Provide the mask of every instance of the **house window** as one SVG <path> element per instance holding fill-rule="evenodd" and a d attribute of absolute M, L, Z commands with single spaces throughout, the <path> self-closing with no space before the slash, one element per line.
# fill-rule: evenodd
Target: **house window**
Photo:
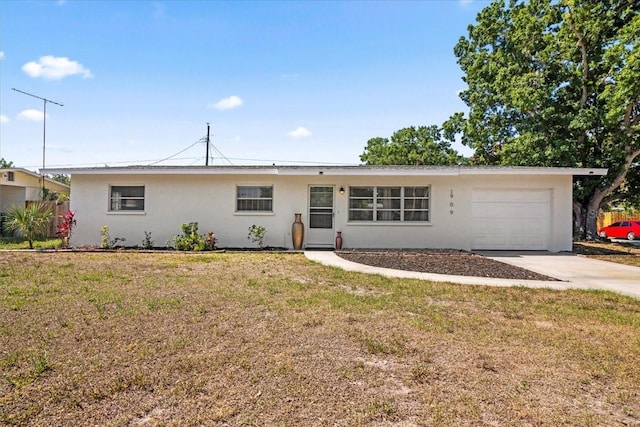
<path fill-rule="evenodd" d="M 110 186 L 110 211 L 144 211 L 145 199 L 145 186 Z"/>
<path fill-rule="evenodd" d="M 15 180 L 15 176 L 13 171 L 9 171 L 8 173 L 7 171 L 7 177 L 8 181 L 13 182 Z"/>
<path fill-rule="evenodd" d="M 236 192 L 236 211 L 241 212 L 273 212 L 273 186 L 238 186 Z"/>
<path fill-rule="evenodd" d="M 349 187 L 349 221 L 397 222 L 428 222 L 430 218 L 430 187 L 424 186 L 398 187 L 394 186 L 386 187 Z"/>

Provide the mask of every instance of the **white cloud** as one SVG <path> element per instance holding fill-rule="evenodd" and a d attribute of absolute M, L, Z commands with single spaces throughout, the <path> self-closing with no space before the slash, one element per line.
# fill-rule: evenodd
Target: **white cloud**
<path fill-rule="evenodd" d="M 0 51 L 0 59 L 1 61 L 4 57 L 4 52 L 2 51 Z"/>
<path fill-rule="evenodd" d="M 91 78 L 93 75 L 90 70 L 84 67 L 83 65 L 76 61 L 72 61 L 65 57 L 56 57 L 49 55 L 40 57 L 37 62 L 34 61 L 26 63 L 22 68 L 23 71 L 30 76 L 36 78 L 41 77 L 50 80 L 59 80 L 65 77 L 75 75 L 80 75 L 84 78 Z"/>
<path fill-rule="evenodd" d="M 474 0 L 459 0 L 460 5 L 464 7 L 466 7 L 470 5 Z"/>
<path fill-rule="evenodd" d="M 216 103 L 210 103 L 207 108 L 214 108 L 220 110 L 227 110 L 237 108 L 243 105 L 244 101 L 238 96 L 233 95 L 229 97 L 221 99 Z"/>
<path fill-rule="evenodd" d="M 305 127 L 299 126 L 294 130 L 288 133 L 287 135 L 295 139 L 303 138 L 311 136 L 311 132 L 307 129 Z"/>
<path fill-rule="evenodd" d="M 34 121 L 39 122 L 43 121 L 44 117 L 43 112 L 38 110 L 33 109 L 29 109 L 23 111 L 18 114 L 17 118 L 21 120 L 30 121 Z"/>
<path fill-rule="evenodd" d="M 8 123 L 10 121 L 8 117 L 4 115 L 0 115 L 0 123 Z"/>

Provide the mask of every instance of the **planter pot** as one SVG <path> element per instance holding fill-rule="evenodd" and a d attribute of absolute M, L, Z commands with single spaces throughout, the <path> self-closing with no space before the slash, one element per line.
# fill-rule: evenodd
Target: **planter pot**
<path fill-rule="evenodd" d="M 304 225 L 301 220 L 301 213 L 295 213 L 295 219 L 292 225 L 292 238 L 293 248 L 296 250 L 301 250 L 302 248 L 304 237 Z"/>
<path fill-rule="evenodd" d="M 335 249 L 338 250 L 342 249 L 343 241 L 342 232 L 338 230 L 337 235 L 335 241 Z"/>

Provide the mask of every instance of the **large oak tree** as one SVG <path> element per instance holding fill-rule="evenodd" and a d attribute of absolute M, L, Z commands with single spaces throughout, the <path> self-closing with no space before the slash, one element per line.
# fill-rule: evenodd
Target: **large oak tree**
<path fill-rule="evenodd" d="M 365 164 L 374 165 L 457 165 L 466 161 L 451 145 L 455 135 L 455 129 L 449 125 L 462 117 L 458 114 L 442 127 L 434 126 L 407 127 L 394 132 L 390 139 L 379 137 L 369 139 L 363 153 L 360 158 Z"/>
<path fill-rule="evenodd" d="M 605 178 L 580 178 L 576 180 L 574 195 L 574 216 L 576 228 L 581 237 L 596 238 L 596 222 L 598 209 L 603 202 L 637 196 L 640 186 L 640 3 L 636 0 L 554 0 L 506 1 L 500 0 L 492 3 L 480 12 L 474 25 L 469 26 L 467 36 L 460 39 L 454 50 L 468 87 L 460 96 L 469 108 L 469 114 L 462 126 L 463 143 L 475 149 L 474 163 L 484 164 L 577 167 L 604 167 L 610 170 Z"/>

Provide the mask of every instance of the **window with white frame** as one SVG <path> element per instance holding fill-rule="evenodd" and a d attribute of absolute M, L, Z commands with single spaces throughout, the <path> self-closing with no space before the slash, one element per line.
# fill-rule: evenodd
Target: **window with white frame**
<path fill-rule="evenodd" d="M 110 188 L 110 196 L 109 211 L 144 211 L 145 203 L 145 186 L 118 186 L 112 185 Z"/>
<path fill-rule="evenodd" d="M 236 212 L 273 212 L 273 186 L 236 186 Z"/>
<path fill-rule="evenodd" d="M 355 186 L 349 188 L 349 221 L 394 222 L 430 222 L 430 186 L 408 186 L 404 187 L 396 186 Z"/>

